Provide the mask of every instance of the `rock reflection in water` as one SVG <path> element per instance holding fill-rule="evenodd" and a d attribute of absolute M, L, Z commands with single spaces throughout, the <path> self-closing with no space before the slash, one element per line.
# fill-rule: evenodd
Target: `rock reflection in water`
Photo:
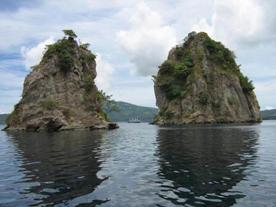
<path fill-rule="evenodd" d="M 202 128 L 200 127 L 177 129 L 164 128 L 159 130 L 157 139 L 158 145 L 158 152 L 160 169 L 158 173 L 161 180 L 162 189 L 158 196 L 164 199 L 169 200 L 174 204 L 188 204 L 194 206 L 230 206 L 237 202 L 236 200 L 245 196 L 240 192 L 231 190 L 234 186 L 245 178 L 246 174 L 246 170 L 250 165 L 254 165 L 256 159 L 257 143 L 259 135 L 257 129 L 249 126 L 243 127 L 236 127 L 208 127 Z"/>
<path fill-rule="evenodd" d="M 72 132 L 66 132 L 47 134 L 49 133 L 29 133 L 13 132 L 8 134 L 17 147 L 18 153 L 21 157 L 21 162 L 20 171 L 24 173 L 23 181 L 25 184 L 29 182 L 30 187 L 19 193 L 27 196 L 33 195 L 32 203 L 28 203 L 28 199 L 16 199 L 23 205 L 37 205 L 41 204 L 52 205 L 61 203 L 66 204 L 66 202 L 74 198 L 93 192 L 95 188 L 103 182 L 106 178 L 99 178 L 96 173 L 100 170 L 101 158 L 100 152 L 102 132 L 98 131 L 91 132 L 87 131 L 74 131 Z M 91 205 L 99 204 L 108 201 L 106 200 L 93 200 Z M 36 199 L 37 202 L 33 203 Z"/>

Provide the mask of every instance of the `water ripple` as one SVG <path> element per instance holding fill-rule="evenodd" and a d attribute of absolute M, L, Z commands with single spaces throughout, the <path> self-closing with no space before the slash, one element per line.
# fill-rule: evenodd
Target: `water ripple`
<path fill-rule="evenodd" d="M 241 206 L 276 206 L 276 121 L 266 121 L 260 125 L 202 126 L 178 128 L 165 128 L 144 124 L 132 124 L 120 123 L 120 129 L 112 131 L 79 131 L 56 133 L 28 133 L 16 132 L 10 133 L 0 132 L 0 206 L 127 206 Z"/>

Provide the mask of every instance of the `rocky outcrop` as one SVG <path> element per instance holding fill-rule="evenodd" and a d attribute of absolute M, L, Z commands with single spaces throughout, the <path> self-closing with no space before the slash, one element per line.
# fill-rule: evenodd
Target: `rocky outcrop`
<path fill-rule="evenodd" d="M 156 103 L 159 108 L 159 113 L 154 122 L 161 125 L 172 124 L 212 123 L 230 123 L 253 122 L 260 122 L 261 119 L 258 102 L 254 93 L 254 87 L 251 81 L 241 73 L 240 68 L 235 61 L 235 56 L 233 52 L 226 48 L 219 42 L 213 41 L 205 32 L 197 33 L 193 32 L 188 35 L 183 44 L 177 46 L 170 51 L 167 59 L 159 68 L 157 76 L 154 76 L 154 86 L 156 98 Z"/>
<path fill-rule="evenodd" d="M 74 39 L 75 35 L 70 35 L 71 33 L 51 46 L 47 46 L 47 50 L 44 55 L 39 65 L 35 66 L 31 72 L 25 79 L 22 97 L 19 103 L 15 105 L 14 110 L 7 120 L 7 125 L 6 129 L 20 129 L 28 131 L 36 131 L 45 129 L 49 131 L 54 131 L 70 129 L 85 128 L 89 129 L 108 128 L 116 128 L 114 124 L 110 124 L 107 120 L 105 115 L 101 108 L 102 103 L 104 98 L 101 92 L 99 92 L 95 84 L 94 80 L 97 74 L 96 69 L 95 55 L 87 49 L 88 44 L 79 45 Z"/>

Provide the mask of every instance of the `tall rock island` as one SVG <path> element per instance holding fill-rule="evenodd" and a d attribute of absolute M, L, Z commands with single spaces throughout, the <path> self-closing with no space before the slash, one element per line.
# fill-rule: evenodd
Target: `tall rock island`
<path fill-rule="evenodd" d="M 94 81 L 96 77 L 96 66 L 95 55 L 88 50 L 88 44 L 78 44 L 75 39 L 77 35 L 71 30 L 64 30 L 66 36 L 52 45 L 48 45 L 41 61 L 38 65 L 33 67 L 31 73 L 26 76 L 22 97 L 19 103 L 15 105 L 14 110 L 8 118 L 6 130 L 19 129 L 33 131 L 44 130 L 55 131 L 68 129 L 85 128 L 93 129 L 98 128 L 116 128 L 115 124 L 112 124 L 107 121 L 105 113 L 102 111 L 101 106 L 104 98 L 101 92 L 98 91 Z"/>
<path fill-rule="evenodd" d="M 198 123 L 231 123 L 254 122 L 261 122 L 261 117 L 258 102 L 254 93 L 254 87 L 251 81 L 241 73 L 240 66 L 236 64 L 234 53 L 225 47 L 219 42 L 213 41 L 205 32 L 198 33 L 192 32 L 185 38 L 184 43 L 175 47 L 170 51 L 167 59 L 159 68 L 157 76 L 154 76 L 154 86 L 156 99 L 156 103 L 159 108 L 159 113 L 156 118 L 155 123 L 161 125 L 176 125 Z"/>

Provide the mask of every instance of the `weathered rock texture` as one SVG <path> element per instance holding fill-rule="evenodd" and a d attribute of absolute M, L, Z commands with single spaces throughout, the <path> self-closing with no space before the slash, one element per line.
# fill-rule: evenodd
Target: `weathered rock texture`
<path fill-rule="evenodd" d="M 159 108 L 159 113 L 154 122 L 161 125 L 170 124 L 214 123 L 230 123 L 253 122 L 260 122 L 261 119 L 258 102 L 253 91 L 254 89 L 252 82 L 245 76 L 244 77 L 235 61 L 235 57 L 233 52 L 226 48 L 219 42 L 214 41 L 205 33 L 199 33 L 191 32 L 182 45 L 178 45 L 169 52 L 168 59 L 162 64 L 156 77 L 154 77 L 154 86 L 156 98 L 156 103 Z"/>
<path fill-rule="evenodd" d="M 109 124 L 106 119 L 101 107 L 103 96 L 98 90 L 94 82 L 96 75 L 96 67 L 95 56 L 87 48 L 88 45 L 80 45 L 71 37 L 67 37 L 48 47 L 39 65 L 35 66 L 30 74 L 25 78 L 24 87 L 22 98 L 19 103 L 15 105 L 13 113 L 9 117 L 7 121 L 7 129 L 21 129 L 29 131 L 37 131 L 43 129 L 54 131 L 66 129 L 87 128 L 94 129 L 111 127 L 116 128 L 113 124 Z"/>

